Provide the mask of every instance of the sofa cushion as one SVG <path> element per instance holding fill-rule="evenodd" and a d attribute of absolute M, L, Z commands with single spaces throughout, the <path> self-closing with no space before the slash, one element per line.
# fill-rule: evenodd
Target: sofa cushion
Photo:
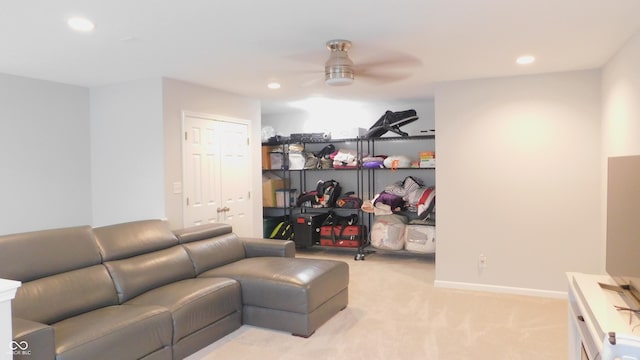
<path fill-rule="evenodd" d="M 123 303 L 147 291 L 177 281 L 195 277 L 194 267 L 185 249 L 182 246 L 178 245 L 173 247 L 125 259 L 105 262 L 105 264 L 114 282 L 120 303 Z"/>
<path fill-rule="evenodd" d="M 52 327 L 48 325 L 19 318 L 13 317 L 12 322 L 13 340 L 19 343 L 26 342 L 28 347 L 25 351 L 31 351 L 31 355 L 29 357 L 25 356 L 15 356 L 16 359 L 35 360 L 49 360 L 55 358 L 55 347 L 54 332 Z M 33 351 L 33 349 L 37 349 L 37 351 Z"/>
<path fill-rule="evenodd" d="M 103 265 L 95 265 L 89 267 L 62 273 L 24 283 L 16 292 L 16 296 L 12 302 L 13 315 L 21 318 L 46 324 L 51 324 L 66 318 L 106 306 L 117 304 L 118 300 L 114 286 L 109 274 Z"/>
<path fill-rule="evenodd" d="M 246 257 L 243 243 L 235 233 L 228 233 L 211 238 L 181 244 L 187 251 L 192 260 L 195 267 L 196 275 L 208 270 L 240 260 Z"/>
<path fill-rule="evenodd" d="M 101 262 L 101 257 L 94 239 L 91 227 L 87 226 L 81 226 L 58 229 L 47 230 L 0 236 L 0 265 L 0 278 L 10 279 L 25 282 L 47 276 L 98 264 Z"/>
<path fill-rule="evenodd" d="M 240 238 L 245 250 L 246 257 L 260 257 L 264 256 L 271 257 L 295 257 L 296 252 L 295 247 L 295 242 L 288 240 L 278 240 L 255 238 L 249 238 L 244 237 Z"/>
<path fill-rule="evenodd" d="M 232 226 L 228 224 L 220 223 L 210 223 L 212 224 L 207 224 L 190 227 L 174 231 L 174 233 L 180 242 L 181 243 L 186 243 L 201 240 L 207 239 L 231 233 L 232 231 Z"/>
<path fill-rule="evenodd" d="M 144 220 L 95 228 L 94 231 L 98 246 L 103 257 L 103 261 L 107 261 L 121 259 L 171 247 L 177 245 L 178 241 L 166 222 L 159 220 Z"/>
<path fill-rule="evenodd" d="M 117 305 L 103 308 L 61 321 L 53 325 L 56 341 L 56 360 L 91 360 L 137 359 L 171 345 L 172 333 L 172 320 L 170 312 L 165 308 L 156 306 Z"/>
<path fill-rule="evenodd" d="M 258 257 L 244 259 L 203 273 L 199 277 L 229 277 L 239 281 L 242 288 L 243 305 L 247 305 L 306 314 L 311 312 L 328 300 L 348 287 L 349 279 L 349 269 L 347 263 L 340 261 L 317 259 L 297 258 Z"/>
<path fill-rule="evenodd" d="M 241 313 L 242 308 L 240 284 L 234 280 L 226 278 L 195 278 L 175 282 L 149 291 L 127 302 L 126 304 L 139 305 L 159 305 L 165 307 L 172 313 L 174 326 L 173 343 L 177 343 L 183 338 L 220 320 L 235 312 Z"/>

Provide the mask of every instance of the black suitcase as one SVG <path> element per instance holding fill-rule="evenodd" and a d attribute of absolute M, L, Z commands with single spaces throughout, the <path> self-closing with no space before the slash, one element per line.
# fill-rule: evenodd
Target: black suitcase
<path fill-rule="evenodd" d="M 305 248 L 312 246 L 319 243 L 320 235 L 320 227 L 329 214 L 327 213 L 304 213 L 296 215 L 294 223 L 294 231 L 295 235 L 294 240 L 296 244 L 296 247 Z"/>

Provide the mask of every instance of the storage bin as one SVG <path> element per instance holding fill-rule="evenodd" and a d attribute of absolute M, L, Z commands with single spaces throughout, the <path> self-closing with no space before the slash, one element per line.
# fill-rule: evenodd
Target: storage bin
<path fill-rule="evenodd" d="M 284 153 L 280 152 L 271 152 L 269 153 L 270 159 L 270 169 L 283 169 L 285 168 L 284 159 Z"/>
<path fill-rule="evenodd" d="M 297 189 L 280 189 L 276 191 L 276 206 L 280 208 L 286 208 L 292 206 L 296 201 L 296 195 Z"/>
<path fill-rule="evenodd" d="M 300 170 L 304 169 L 306 159 L 305 158 L 304 154 L 300 152 L 292 152 L 288 154 L 289 165 L 289 169 L 292 170 Z"/>
<path fill-rule="evenodd" d="M 435 226 L 427 225 L 414 225 L 410 224 L 405 226 L 405 250 L 420 253 L 435 253 Z"/>

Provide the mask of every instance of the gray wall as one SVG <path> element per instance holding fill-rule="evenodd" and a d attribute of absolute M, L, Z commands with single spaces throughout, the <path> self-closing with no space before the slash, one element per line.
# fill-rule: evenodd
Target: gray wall
<path fill-rule="evenodd" d="M 150 218 L 167 218 L 174 228 L 182 226 L 180 194 L 173 194 L 173 182 L 181 180 L 181 111 L 186 110 L 251 120 L 253 158 L 260 159 L 260 102 L 221 91 L 168 79 L 146 79 L 90 89 L 33 79 L 0 74 L 0 169 L 3 176 L 0 206 L 0 234 L 88 224 L 98 226 Z M 253 167 L 254 218 L 261 219 L 260 195 L 260 166 Z M 248 235 L 262 235 L 261 221 L 256 221 L 245 229 Z"/>
<path fill-rule="evenodd" d="M 164 217 L 163 145 L 161 79 L 147 79 L 91 89 L 91 152 L 93 212 L 92 225 L 99 226 L 130 221 Z"/>
<path fill-rule="evenodd" d="M 256 100 L 250 99 L 226 92 L 176 80 L 168 79 L 163 79 L 163 98 L 164 144 L 164 173 L 162 178 L 164 182 L 165 214 L 173 228 L 182 228 L 182 194 L 173 192 L 173 184 L 182 182 L 182 111 L 215 115 L 222 120 L 226 117 L 246 120 L 250 121 L 252 152 L 251 157 L 255 160 L 252 167 L 252 177 L 253 181 L 251 189 L 254 213 L 252 215 L 255 220 L 242 229 L 236 229 L 241 235 L 250 236 L 262 236 L 261 180 L 259 160 L 261 155 L 260 148 L 260 103 Z"/>
<path fill-rule="evenodd" d="M 603 69 L 603 148 L 605 156 L 640 155 L 640 32 L 638 32 L 617 54 Z"/>
<path fill-rule="evenodd" d="M 417 112 L 420 120 L 402 127 L 402 130 L 412 135 L 421 135 L 420 130 L 434 129 L 434 103 L 432 98 L 390 102 L 366 102 L 331 100 L 325 101 L 319 101 L 307 105 L 305 109 L 290 107 L 290 111 L 279 113 L 270 113 L 262 114 L 262 127 L 271 126 L 278 134 L 287 136 L 292 133 L 309 132 L 331 132 L 334 139 L 341 138 L 340 134 L 344 129 L 355 128 L 369 129 L 387 110 L 398 111 L 413 109 Z M 397 136 L 397 135 L 389 133 L 384 136 Z"/>
<path fill-rule="evenodd" d="M 442 83 L 436 87 L 436 105 L 438 210 L 436 283 L 442 286 L 484 288 L 499 291 L 506 287 L 515 292 L 560 294 L 566 291 L 565 271 L 594 273 L 602 270 L 600 211 L 601 207 L 600 154 L 600 71 L 575 72 Z M 478 263 L 480 253 L 487 257 L 487 267 L 480 270 Z"/>
<path fill-rule="evenodd" d="M 607 173 L 607 157 L 614 156 L 640 155 L 640 65 L 640 32 L 637 32 L 603 69 L 602 74 L 602 104 L 603 110 L 602 133 L 602 177 L 603 189 L 602 193 L 603 205 L 601 211 L 603 239 L 606 233 L 606 219 L 607 209 L 606 205 Z M 603 241 L 601 253 L 605 254 L 606 248 Z"/>
<path fill-rule="evenodd" d="M 91 222 L 91 189 L 89 109 L 89 92 L 87 88 L 0 74 L 0 173 L 2 177 L 0 189 L 0 234 L 4 234 L 65 226 L 83 225 Z"/>

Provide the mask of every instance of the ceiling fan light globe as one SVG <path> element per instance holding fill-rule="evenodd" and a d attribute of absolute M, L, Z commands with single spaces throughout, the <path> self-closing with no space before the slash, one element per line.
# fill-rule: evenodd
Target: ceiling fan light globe
<path fill-rule="evenodd" d="M 327 78 L 325 79 L 325 83 L 330 86 L 344 86 L 349 85 L 353 83 L 353 78 L 347 77 L 336 77 L 332 78 Z"/>
<path fill-rule="evenodd" d="M 354 73 L 352 68 L 348 66 L 329 66 L 325 68 L 325 84 L 332 86 L 339 86 L 348 85 L 352 83 L 355 77 Z"/>

